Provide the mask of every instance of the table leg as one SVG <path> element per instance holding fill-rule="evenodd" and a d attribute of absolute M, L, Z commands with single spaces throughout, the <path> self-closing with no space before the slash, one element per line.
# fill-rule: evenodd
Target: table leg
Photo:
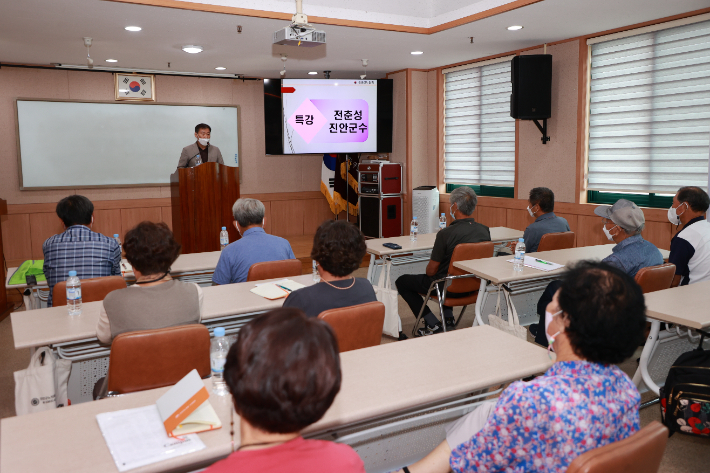
<path fill-rule="evenodd" d="M 375 260 L 375 255 L 371 254 L 370 258 L 370 262 L 368 267 L 367 278 L 369 282 L 374 284 L 373 278 L 374 274 Z"/>
<path fill-rule="evenodd" d="M 648 365 L 655 346 L 658 342 L 660 330 L 660 321 L 652 320 L 651 323 L 651 328 L 642 352 L 639 363 L 639 368 L 634 376 L 633 380 L 638 388 L 642 382 L 652 391 L 658 396 L 660 389 L 651 378 L 648 369 Z M 639 377 L 639 371 L 640 373 L 640 380 Z"/>
<path fill-rule="evenodd" d="M 481 312 L 484 305 L 487 297 L 487 291 L 486 289 L 488 281 L 484 279 L 481 279 L 481 283 L 476 301 L 475 310 L 475 321 L 474 325 L 484 325 L 483 322 Z"/>

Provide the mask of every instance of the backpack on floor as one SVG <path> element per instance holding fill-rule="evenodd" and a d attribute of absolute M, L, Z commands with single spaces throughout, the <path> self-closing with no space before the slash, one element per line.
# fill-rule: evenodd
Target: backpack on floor
<path fill-rule="evenodd" d="M 698 348 L 683 354 L 677 359 L 670 369 L 664 386 L 660 388 L 660 400 L 662 421 L 669 429 L 671 433 L 678 432 L 705 437 L 710 437 L 710 350 L 703 350 L 702 346 L 706 334 L 702 333 Z"/>

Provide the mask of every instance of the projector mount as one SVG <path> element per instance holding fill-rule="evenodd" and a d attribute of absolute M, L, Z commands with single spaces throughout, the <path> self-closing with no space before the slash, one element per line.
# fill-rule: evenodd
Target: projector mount
<path fill-rule="evenodd" d="M 300 38 L 313 32 L 316 29 L 308 23 L 307 15 L 303 14 L 302 7 L 302 0 L 296 0 L 296 12 L 292 18 L 292 22 L 290 26 L 291 30 L 294 32 L 295 36 Z"/>

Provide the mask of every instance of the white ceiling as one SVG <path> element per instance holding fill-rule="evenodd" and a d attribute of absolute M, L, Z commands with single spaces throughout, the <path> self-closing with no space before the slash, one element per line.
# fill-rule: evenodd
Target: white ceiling
<path fill-rule="evenodd" d="M 205 73 L 216 73 L 214 66 L 226 66 L 225 73 L 264 77 L 277 77 L 282 65 L 280 53 L 288 54 L 287 69 L 289 78 L 309 77 L 307 71 L 333 70 L 332 78 L 352 78 L 362 73 L 361 58 L 369 59 L 368 78 L 381 78 L 386 72 L 409 68 L 427 69 L 633 24 L 708 7 L 710 0 L 548 0 L 434 34 L 428 35 L 324 25 L 315 25 L 327 33 L 327 46 L 304 48 L 272 45 L 272 33 L 290 23 L 285 21 L 93 0 L 3 0 L 0 9 L 0 61 L 30 64 L 86 64 L 86 50 L 81 37 L 90 36 L 95 40 L 90 52 L 96 65 L 111 66 L 104 59 L 113 58 L 120 60 L 114 67 Z M 478 4 L 474 1 L 359 0 L 359 4 L 380 5 L 381 10 L 412 3 L 434 8 L 434 14 L 446 8 L 458 8 L 465 3 Z M 204 46 L 204 52 L 192 56 L 180 50 L 186 43 Z M 345 4 L 344 0 L 305 0 L 304 10 L 325 3 Z M 138 33 L 124 31 L 126 25 L 138 25 L 144 29 Z M 507 31 L 506 26 L 521 24 L 525 29 L 515 32 Z M 423 55 L 411 56 L 413 50 L 425 51 Z M 243 25 L 243 34 L 237 34 L 237 25 Z M 468 36 L 475 36 L 474 44 L 469 43 Z"/>

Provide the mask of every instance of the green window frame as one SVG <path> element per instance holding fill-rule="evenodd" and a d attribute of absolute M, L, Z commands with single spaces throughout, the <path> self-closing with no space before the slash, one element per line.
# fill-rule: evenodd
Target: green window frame
<path fill-rule="evenodd" d="M 656 193 L 641 194 L 619 193 L 596 191 L 587 191 L 587 199 L 588 203 L 601 204 L 607 204 L 611 205 L 620 199 L 625 199 L 633 202 L 642 207 L 657 208 L 667 208 L 671 207 L 673 200 L 673 196 L 654 194 Z"/>
<path fill-rule="evenodd" d="M 455 189 L 461 187 L 468 187 L 473 189 L 478 196 L 485 196 L 509 198 L 514 198 L 514 187 L 481 185 L 468 185 L 450 184 L 446 184 L 446 192 L 449 193 Z"/>

